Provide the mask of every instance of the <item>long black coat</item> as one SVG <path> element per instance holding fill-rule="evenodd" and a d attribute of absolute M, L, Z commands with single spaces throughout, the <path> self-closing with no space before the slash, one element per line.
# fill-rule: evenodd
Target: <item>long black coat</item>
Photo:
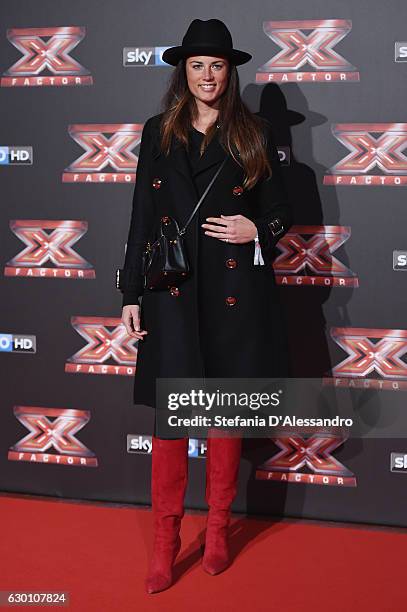
<path fill-rule="evenodd" d="M 283 319 L 279 304 L 272 263 L 276 255 L 275 245 L 282 235 L 274 238 L 267 223 L 278 217 L 287 231 L 291 223 L 291 216 L 282 179 L 279 157 L 272 137 L 270 122 L 263 120 L 273 174 L 270 179 L 259 181 L 252 190 L 233 189 L 242 185 L 244 171 L 230 156 L 184 236 L 193 274 L 179 286 L 179 292 L 143 290 L 141 271 L 142 252 L 148 240 L 153 241 L 161 218 L 165 216 L 175 217 L 181 228 L 226 154 L 217 137 L 212 140 L 200 160 L 195 175 L 191 174 L 185 146 L 174 137 L 169 157 L 161 152 L 159 144 L 159 125 L 162 114 L 149 118 L 144 126 L 139 155 L 131 221 L 124 265 L 123 304 L 138 304 L 141 295 L 141 328 L 149 331 L 139 343 L 134 389 L 134 403 L 155 406 L 155 383 L 157 377 L 270 377 L 286 375 L 287 353 Z M 257 226 L 262 255 L 266 265 L 254 265 L 255 242 L 234 245 L 206 235 L 201 225 L 208 216 L 222 215 L 241 214 L 251 219 Z"/>

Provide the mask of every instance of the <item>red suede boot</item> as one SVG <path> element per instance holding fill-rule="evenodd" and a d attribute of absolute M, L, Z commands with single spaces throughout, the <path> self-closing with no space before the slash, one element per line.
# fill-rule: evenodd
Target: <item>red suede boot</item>
<path fill-rule="evenodd" d="M 221 438 L 208 436 L 207 443 L 206 488 L 206 500 L 209 506 L 205 544 L 205 549 L 202 564 L 204 570 L 211 575 L 219 574 L 229 566 L 228 531 L 231 513 L 230 508 L 236 494 L 241 452 L 242 438 L 238 437 Z"/>
<path fill-rule="evenodd" d="M 172 584 L 172 568 L 181 545 L 180 533 L 181 520 L 184 514 L 184 498 L 188 477 L 188 438 L 173 440 L 160 439 L 153 436 L 152 441 L 152 471 L 151 490 L 154 532 L 154 538 L 153 553 L 146 582 L 146 590 L 150 594 L 164 590 Z"/>

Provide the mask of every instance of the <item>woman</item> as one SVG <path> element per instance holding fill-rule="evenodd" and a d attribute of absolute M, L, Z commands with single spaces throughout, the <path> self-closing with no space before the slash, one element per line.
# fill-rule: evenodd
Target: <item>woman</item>
<path fill-rule="evenodd" d="M 155 407 L 155 378 L 246 377 L 273 377 L 285 374 L 286 353 L 272 265 L 277 241 L 289 228 L 291 220 L 269 122 L 250 112 L 241 100 L 236 66 L 249 61 L 252 55 L 234 49 L 230 33 L 225 24 L 217 19 L 203 21 L 195 18 L 190 25 L 180 46 L 166 49 L 162 59 L 175 67 L 164 102 L 164 111 L 145 122 L 140 146 L 132 214 L 120 287 L 124 294 L 122 320 L 129 335 L 139 340 L 137 368 L 134 384 L 134 403 Z M 161 439 L 155 427 L 153 438 L 151 491 L 154 520 L 154 547 L 146 587 L 149 593 L 161 591 L 171 585 L 173 564 L 180 547 L 180 525 L 183 514 L 188 465 L 188 438 Z M 203 568 L 212 575 L 223 571 L 229 564 L 227 535 L 231 505 L 236 493 L 241 447 L 241 437 L 207 437 L 206 498 L 209 506 L 203 563 Z M 184 235 L 192 273 L 179 287 L 170 286 L 166 292 L 143 289 L 142 254 L 148 241 L 153 241 L 159 225 L 175 218 L 181 228 L 226 156 L 227 161 Z"/>

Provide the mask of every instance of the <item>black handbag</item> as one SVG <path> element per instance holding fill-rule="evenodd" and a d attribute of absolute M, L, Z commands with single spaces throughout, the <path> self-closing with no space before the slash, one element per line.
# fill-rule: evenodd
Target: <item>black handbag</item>
<path fill-rule="evenodd" d="M 152 244 L 148 243 L 145 251 L 143 257 L 142 269 L 144 278 L 144 287 L 153 290 L 167 289 L 169 286 L 177 285 L 189 275 L 190 269 L 183 236 L 183 231 L 179 227 L 175 219 L 167 216 L 162 218 L 160 224 L 160 234 L 158 239 Z M 169 230 L 170 235 L 164 233 Z"/>
<path fill-rule="evenodd" d="M 173 286 L 177 286 L 189 277 L 191 270 L 187 255 L 184 237 L 187 228 L 216 179 L 227 160 L 227 155 L 206 188 L 184 226 L 180 230 L 176 220 L 172 217 L 166 216 L 161 218 L 159 230 L 159 237 L 152 244 L 148 243 L 143 254 L 142 267 L 142 273 L 144 277 L 144 287 L 153 290 L 166 290 Z M 121 275 L 124 270 L 118 270 L 116 286 L 121 289 Z"/>

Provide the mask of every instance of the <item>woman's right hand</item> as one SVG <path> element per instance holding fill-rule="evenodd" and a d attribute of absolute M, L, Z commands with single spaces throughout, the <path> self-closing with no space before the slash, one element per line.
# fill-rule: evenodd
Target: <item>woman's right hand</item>
<path fill-rule="evenodd" d="M 138 339 L 138 340 L 142 340 L 144 335 L 148 333 L 148 332 L 144 330 L 140 330 L 140 305 L 125 305 L 122 310 L 122 322 L 125 327 L 128 334 L 129 335 Z"/>

